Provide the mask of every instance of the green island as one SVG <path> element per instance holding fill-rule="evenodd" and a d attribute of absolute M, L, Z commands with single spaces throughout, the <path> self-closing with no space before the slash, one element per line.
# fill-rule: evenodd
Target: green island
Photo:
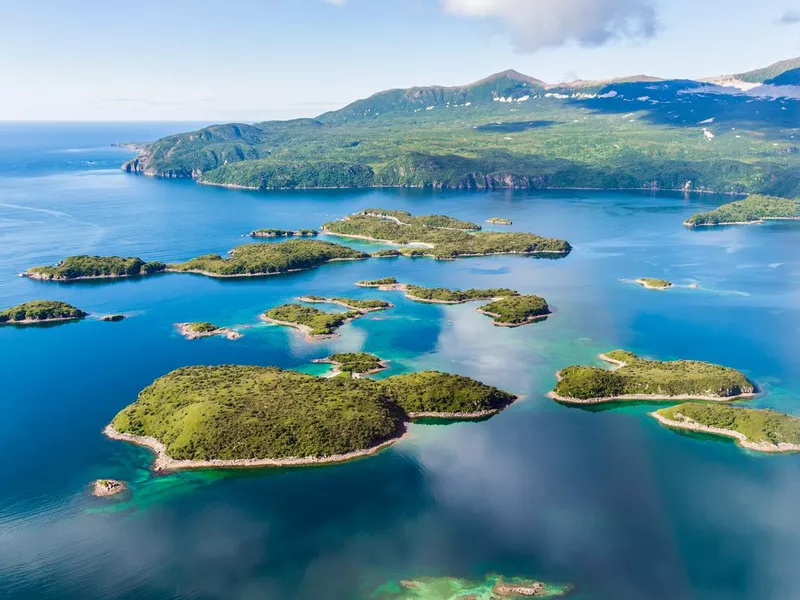
<path fill-rule="evenodd" d="M 665 279 L 653 278 L 649 278 L 645 277 L 636 279 L 635 282 L 640 285 L 647 289 L 663 290 L 667 289 L 673 286 L 673 283 Z"/>
<path fill-rule="evenodd" d="M 122 314 L 113 314 L 109 315 L 101 316 L 100 320 L 106 322 L 119 322 L 125 320 L 126 316 Z"/>
<path fill-rule="evenodd" d="M 398 257 L 403 255 L 399 250 L 393 249 L 383 249 L 372 253 L 372 257 L 377 258 L 387 258 Z"/>
<path fill-rule="evenodd" d="M 367 259 L 369 255 L 338 244 L 317 240 L 298 239 L 277 243 L 257 243 L 238 246 L 231 251 L 230 257 L 224 258 L 216 254 L 204 255 L 182 263 L 170 264 L 169 270 L 175 272 L 191 272 L 216 277 L 231 277 L 278 274 L 309 269 L 334 261 Z"/>
<path fill-rule="evenodd" d="M 237 340 L 244 336 L 238 332 L 229 328 L 223 328 L 208 322 L 190 322 L 186 323 L 177 323 L 175 326 L 179 333 L 187 339 L 192 340 L 208 337 L 217 336 L 223 336 L 230 340 Z"/>
<path fill-rule="evenodd" d="M 542 254 L 565 255 L 571 251 L 571 247 L 566 241 L 527 233 L 489 232 L 480 230 L 478 225 L 439 215 L 415 217 L 401 211 L 392 211 L 381 209 L 367 209 L 337 221 L 326 223 L 321 227 L 324 234 L 386 242 L 402 246 L 401 253 L 408 256 L 428 256 L 440 259 L 449 259 L 467 256 L 480 256 L 494 254 Z"/>
<path fill-rule="evenodd" d="M 318 235 L 318 231 L 311 229 L 290 230 L 274 229 L 260 229 L 252 231 L 249 235 L 250 237 L 259 238 L 299 237 L 313 237 Z"/>
<path fill-rule="evenodd" d="M 712 211 L 693 215 L 683 224 L 689 227 L 695 227 L 740 224 L 757 224 L 769 220 L 800 220 L 800 200 L 753 194 L 745 199 L 725 204 Z"/>
<path fill-rule="evenodd" d="M 346 375 L 355 378 L 376 373 L 385 370 L 388 366 L 388 361 L 382 360 L 378 357 L 369 353 L 357 352 L 355 353 L 338 353 L 330 356 L 324 359 L 317 359 L 311 362 L 326 364 L 330 364 L 335 367 L 330 376 Z"/>
<path fill-rule="evenodd" d="M 495 217 L 487 219 L 486 223 L 497 225 L 509 226 L 513 224 L 512 220 L 505 218 Z"/>
<path fill-rule="evenodd" d="M 34 300 L 0 311 L 0 324 L 9 324 L 22 325 L 52 322 L 62 322 L 86 318 L 87 313 L 69 304 L 60 301 Z"/>
<path fill-rule="evenodd" d="M 114 256 L 107 257 L 99 256 L 78 255 L 66 258 L 54 266 L 45 266 L 33 267 L 21 275 L 25 277 L 42 280 L 65 281 L 88 279 L 118 278 L 148 275 L 164 271 L 167 267 L 163 262 L 147 262 L 135 257 L 125 258 Z"/>
<path fill-rule="evenodd" d="M 770 453 L 789 452 L 800 452 L 800 418 L 773 411 L 700 403 L 687 403 L 655 411 L 652 415 L 663 424 L 671 428 L 705 433 L 733 438 L 741 446 L 751 450 Z"/>
<path fill-rule="evenodd" d="M 509 69 L 468 84 L 453 86 L 428 85 L 382 91 L 337 110 L 306 119 L 220 124 L 155 140 L 121 168 L 128 172 L 168 178 L 194 179 L 200 183 L 249 189 L 306 188 L 406 187 L 464 189 L 524 188 L 529 189 L 631 189 L 762 193 L 788 197 L 800 195 L 800 154 L 786 132 L 797 126 L 796 114 L 770 98 L 757 98 L 737 90 L 685 78 L 662 80 L 646 76 L 552 84 Z M 797 61 L 769 67 L 777 76 L 796 68 Z M 718 118 L 713 124 L 699 124 L 706 116 Z"/>
<path fill-rule="evenodd" d="M 480 581 L 449 577 L 429 577 L 391 582 L 382 585 L 369 597 L 375 600 L 495 600 L 530 598 L 555 598 L 565 595 L 571 590 L 571 586 L 550 584 L 525 578 L 504 576 L 493 574 Z"/>
<path fill-rule="evenodd" d="M 339 462 L 373 454 L 404 436 L 406 422 L 415 417 L 405 406 L 454 419 L 493 414 L 511 403 L 516 397 L 466 377 L 434 372 L 414 373 L 390 377 L 380 381 L 362 378 L 319 377 L 272 367 L 223 365 L 183 367 L 159 378 L 141 392 L 135 402 L 119 412 L 104 432 L 108 437 L 148 447 L 156 453 L 155 471 L 194 468 L 280 466 Z"/>
<path fill-rule="evenodd" d="M 569 366 L 557 373 L 558 385 L 547 395 L 560 402 L 574 404 L 596 404 L 622 400 L 643 400 L 647 401 L 692 400 L 727 401 L 753 397 L 756 393 L 756 386 L 737 370 L 704 362 L 684 360 L 668 362 L 643 359 L 623 349 L 598 355 L 603 360 L 615 366 L 614 370 L 583 366 Z"/>
<path fill-rule="evenodd" d="M 329 313 L 316 308 L 297 304 L 286 304 L 271 309 L 262 314 L 261 319 L 267 322 L 294 328 L 304 333 L 309 340 L 317 340 L 326 339 L 338 336 L 336 332 L 339 327 L 364 315 L 366 313 L 359 310 L 350 311 L 342 313 Z"/>
<path fill-rule="evenodd" d="M 551 311 L 545 299 L 535 295 L 511 295 L 478 308 L 479 312 L 492 318 L 495 325 L 505 327 L 517 327 L 547 318 Z"/>
<path fill-rule="evenodd" d="M 385 310 L 394 306 L 390 303 L 385 301 L 372 299 L 366 300 L 339 297 L 329 298 L 313 295 L 308 295 L 297 298 L 301 302 L 311 303 L 334 304 L 347 308 L 351 310 L 366 313 Z"/>
<path fill-rule="evenodd" d="M 373 280 L 363 280 L 356 283 L 357 286 L 361 287 L 376 288 L 380 288 L 386 286 L 393 286 L 398 283 L 397 279 L 393 277 L 386 277 L 382 278 Z"/>

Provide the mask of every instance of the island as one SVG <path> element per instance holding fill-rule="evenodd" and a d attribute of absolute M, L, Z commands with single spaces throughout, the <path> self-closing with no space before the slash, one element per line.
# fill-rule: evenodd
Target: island
<path fill-rule="evenodd" d="M 693 215 L 683 224 L 689 227 L 748 224 L 758 224 L 770 220 L 800 220 L 800 200 L 753 194 L 742 200 L 725 204 L 712 211 Z"/>
<path fill-rule="evenodd" d="M 185 262 L 168 265 L 168 271 L 194 273 L 218 278 L 269 275 L 280 274 L 311 269 L 327 263 L 337 261 L 360 260 L 369 258 L 369 254 L 341 245 L 319 240 L 298 239 L 275 243 L 257 243 L 242 245 L 231 250 L 230 257 L 223 258 L 217 254 L 204 255 Z"/>
<path fill-rule="evenodd" d="M 360 287 L 375 288 L 386 288 L 386 291 L 390 290 L 392 285 L 393 286 L 398 283 L 397 279 L 393 277 L 387 277 L 373 280 L 363 280 L 356 283 L 356 285 Z"/>
<path fill-rule="evenodd" d="M 65 302 L 44 300 L 34 300 L 0 311 L 0 324 L 24 325 L 72 321 L 86 317 L 87 313 Z"/>
<path fill-rule="evenodd" d="M 161 262 L 146 262 L 139 258 L 134 257 L 124 258 L 116 256 L 99 256 L 79 255 L 67 257 L 54 266 L 44 266 L 34 267 L 20 275 L 28 278 L 47 281 L 70 281 L 92 279 L 105 279 L 130 277 L 148 275 L 165 271 L 168 266 Z"/>
<path fill-rule="evenodd" d="M 769 410 L 753 409 L 714 404 L 687 403 L 662 409 L 651 414 L 660 422 L 671 428 L 705 433 L 732 438 L 741 446 L 750 450 L 769 453 L 800 452 L 800 418 Z"/>
<path fill-rule="evenodd" d="M 544 255 L 563 256 L 571 252 L 571 247 L 566 241 L 527 233 L 514 233 L 481 231 L 478 225 L 442 215 L 414 216 L 407 212 L 373 208 L 364 210 L 342 219 L 324 224 L 322 230 L 324 234 L 377 241 L 402 246 L 401 253 L 408 256 L 427 256 L 439 259 L 452 259 L 460 257 L 500 254 Z"/>
<path fill-rule="evenodd" d="M 126 484 L 121 481 L 109 479 L 98 479 L 93 482 L 92 487 L 92 494 L 93 496 L 102 498 L 115 496 L 124 492 L 128 489 Z"/>
<path fill-rule="evenodd" d="M 517 327 L 545 319 L 552 313 L 545 299 L 536 295 L 511 295 L 476 309 L 481 313 L 492 318 L 494 325 L 504 327 Z"/>
<path fill-rule="evenodd" d="M 399 250 L 393 249 L 383 249 L 372 253 L 371 257 L 376 258 L 391 258 L 403 256 L 403 255 Z"/>
<path fill-rule="evenodd" d="M 271 238 L 294 237 L 313 237 L 318 235 L 317 231 L 313 229 L 287 230 L 277 229 L 258 229 L 250 233 L 248 237 L 261 238 Z"/>
<path fill-rule="evenodd" d="M 363 316 L 365 312 L 357 310 L 340 313 L 330 313 L 311 307 L 298 304 L 286 304 L 266 311 L 261 317 L 263 321 L 270 323 L 294 328 L 304 333 L 307 339 L 312 341 L 328 339 L 339 336 L 336 332 L 341 326 Z"/>
<path fill-rule="evenodd" d="M 206 337 L 219 336 L 223 336 L 230 340 L 236 340 L 243 337 L 241 333 L 229 328 L 223 328 L 208 322 L 190 322 L 186 323 L 176 323 L 175 327 L 182 336 L 189 340 L 194 340 Z"/>
<path fill-rule="evenodd" d="M 329 375 L 331 377 L 342 375 L 354 378 L 359 378 L 380 372 L 388 368 L 388 361 L 383 360 L 376 356 L 368 353 L 359 352 L 355 353 L 338 353 L 323 359 L 316 359 L 311 362 L 333 365 L 334 368 Z"/>
<path fill-rule="evenodd" d="M 513 224 L 512 220 L 504 218 L 497 217 L 493 217 L 486 220 L 487 223 L 495 225 L 509 226 Z"/>
<path fill-rule="evenodd" d="M 106 322 L 119 322 L 125 319 L 127 317 L 122 314 L 113 314 L 111 315 L 106 315 L 101 317 L 100 320 Z"/>
<path fill-rule="evenodd" d="M 329 298 L 313 295 L 308 295 L 297 298 L 301 302 L 312 303 L 331 304 L 338 305 L 351 310 L 366 313 L 385 310 L 394 306 L 391 303 L 380 300 L 362 300 L 358 299 L 337 297 Z"/>
<path fill-rule="evenodd" d="M 704 400 L 722 402 L 754 397 L 757 391 L 756 386 L 739 371 L 726 367 L 698 361 L 682 360 L 667 362 L 643 359 L 630 352 L 621 349 L 599 355 L 600 359 L 614 365 L 614 370 L 583 366 L 570 366 L 557 373 L 557 386 L 547 395 L 560 402 L 570 404 L 597 404 L 623 400 L 662 401 L 685 400 Z"/>
<path fill-rule="evenodd" d="M 498 600 L 506 598 L 515 599 L 531 597 L 548 599 L 563 596 L 571 590 L 571 586 L 550 584 L 530 579 L 493 574 L 485 577 L 483 581 L 446 577 L 428 577 L 387 583 L 379 587 L 370 597 L 378 600 Z"/>
<path fill-rule="evenodd" d="M 103 432 L 110 438 L 140 445 L 151 449 L 156 455 L 153 467 L 156 471 L 201 468 L 286 466 L 335 463 L 375 454 L 404 436 L 407 421 L 428 412 L 455 419 L 465 416 L 490 415 L 511 403 L 514 396 L 466 377 L 435 372 L 404 374 L 377 381 L 365 378 L 319 377 L 274 367 L 224 365 L 183 367 L 159 378 L 141 392 L 135 402 L 119 412 Z"/>
<path fill-rule="evenodd" d="M 645 278 L 637 278 L 634 282 L 640 285 L 647 289 L 658 290 L 665 290 L 673 286 L 673 283 L 665 279 L 653 278 Z"/>

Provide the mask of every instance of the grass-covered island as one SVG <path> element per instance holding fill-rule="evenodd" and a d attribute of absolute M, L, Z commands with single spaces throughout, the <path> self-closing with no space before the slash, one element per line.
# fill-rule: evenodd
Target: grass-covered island
<path fill-rule="evenodd" d="M 478 256 L 494 254 L 565 255 L 572 249 L 566 241 L 552 238 L 545 238 L 531 233 L 481 232 L 480 226 L 441 215 L 435 215 L 415 217 L 406 212 L 381 209 L 367 209 L 353 215 L 323 225 L 322 230 L 327 234 L 384 242 L 403 246 L 401 253 L 411 256 L 429 256 L 441 259 L 449 259 L 466 256 Z"/>
<path fill-rule="evenodd" d="M 0 324 L 9 324 L 22 325 L 53 322 L 63 322 L 81 319 L 87 316 L 86 312 L 64 302 L 44 300 L 31 301 L 0 311 Z"/>
<path fill-rule="evenodd" d="M 647 289 L 660 290 L 665 290 L 673 286 L 673 283 L 665 279 L 643 277 L 635 280 L 635 284 L 636 283 L 642 286 Z"/>
<path fill-rule="evenodd" d="M 700 432 L 733 438 L 743 447 L 752 450 L 771 453 L 786 452 L 800 452 L 800 418 L 768 410 L 761 410 L 730 406 L 699 403 L 687 403 L 655 411 L 652 415 L 663 424 L 672 428 Z"/>
<path fill-rule="evenodd" d="M 88 279 L 118 278 L 148 275 L 164 271 L 168 266 L 161 262 L 146 262 L 139 258 L 135 257 L 124 258 L 115 256 L 96 256 L 80 255 L 66 258 L 54 266 L 44 266 L 34 267 L 25 272 L 22 276 L 40 280 L 65 281 Z"/>
<path fill-rule="evenodd" d="M 265 228 L 267 229 L 260 229 L 252 231 L 249 235 L 250 237 L 259 238 L 271 238 L 294 237 L 313 237 L 318 235 L 317 231 L 313 229 L 287 230 Z"/>
<path fill-rule="evenodd" d="M 186 323 L 176 323 L 175 326 L 179 333 L 187 339 L 192 340 L 208 337 L 217 336 L 223 336 L 230 340 L 236 340 L 242 338 L 242 334 L 232 329 L 220 327 L 209 322 L 190 322 Z"/>
<path fill-rule="evenodd" d="M 113 314 L 109 315 L 105 315 L 100 318 L 101 321 L 108 322 L 118 322 L 122 321 L 126 319 L 126 315 L 120 314 Z"/>
<path fill-rule="evenodd" d="M 389 287 L 393 286 L 398 283 L 397 279 L 393 277 L 386 277 L 378 279 L 370 280 L 363 280 L 356 283 L 356 285 L 360 287 L 375 288 Z"/>
<path fill-rule="evenodd" d="M 324 359 L 316 359 L 312 362 L 333 365 L 334 369 L 329 376 L 335 376 L 343 374 L 356 378 L 376 373 L 385 370 L 388 366 L 388 361 L 385 361 L 374 355 L 362 352 L 354 353 L 338 353 L 330 356 Z"/>
<path fill-rule="evenodd" d="M 549 306 L 544 298 L 534 295 L 511 295 L 480 307 L 478 311 L 492 318 L 495 325 L 505 327 L 517 327 L 547 318 L 551 313 Z"/>
<path fill-rule="evenodd" d="M 710 212 L 696 214 L 691 216 L 684 224 L 689 227 L 741 224 L 755 224 L 770 220 L 800 220 L 800 200 L 796 200 L 755 194 L 741 200 L 725 204 Z"/>
<path fill-rule="evenodd" d="M 333 304 L 341 306 L 350 310 L 366 313 L 385 310 L 394 306 L 390 303 L 385 301 L 372 299 L 366 300 L 339 297 L 329 298 L 313 295 L 308 295 L 297 298 L 301 302 L 327 304 Z"/>
<path fill-rule="evenodd" d="M 505 218 L 493 217 L 486 220 L 487 223 L 494 225 L 509 226 L 513 224 L 512 220 Z"/>
<path fill-rule="evenodd" d="M 226 365 L 185 367 L 161 377 L 141 392 L 135 402 L 119 412 L 104 432 L 110 437 L 148 447 L 157 454 L 154 469 L 161 470 L 196 468 L 275 466 L 315 464 L 344 461 L 372 454 L 394 442 L 404 434 L 406 421 L 412 417 L 404 408 L 428 411 L 452 418 L 460 418 L 461 411 L 471 411 L 470 417 L 502 410 L 515 397 L 466 377 L 432 372 L 399 375 L 379 381 L 342 377 L 319 377 L 272 367 Z"/>
<path fill-rule="evenodd" d="M 340 313 L 329 313 L 316 308 L 297 304 L 286 304 L 266 311 L 260 318 L 264 321 L 278 325 L 292 327 L 304 333 L 307 339 L 312 340 L 327 339 L 338 336 L 336 332 L 339 327 L 366 314 L 360 310 L 356 310 Z"/>
<path fill-rule="evenodd" d="M 214 277 L 227 277 L 269 275 L 312 269 L 328 262 L 347 260 L 357 260 L 369 258 L 368 254 L 341 245 L 319 240 L 299 239 L 276 243 L 255 243 L 238 246 L 232 250 L 229 257 L 224 258 L 217 254 L 204 255 L 182 263 L 172 264 L 168 267 L 170 271 L 196 273 Z"/>
<path fill-rule="evenodd" d="M 97 479 L 92 484 L 92 495 L 96 497 L 104 498 L 118 495 L 124 492 L 128 489 L 126 484 L 121 481 L 109 479 Z"/>
<path fill-rule="evenodd" d="M 601 359 L 615 366 L 614 370 L 583 366 L 570 366 L 557 373 L 558 384 L 548 396 L 561 402 L 579 404 L 596 404 L 620 400 L 694 400 L 727 401 L 752 397 L 756 392 L 756 386 L 739 371 L 729 368 L 704 362 L 684 360 L 668 362 L 642 359 L 627 351 L 617 350 L 599 355 Z"/>
<path fill-rule="evenodd" d="M 371 597 L 375 600 L 486 600 L 516 599 L 532 597 L 545 599 L 563 596 L 570 591 L 571 586 L 550 584 L 525 578 L 509 577 L 494 574 L 486 577 L 483 581 L 463 579 L 451 577 L 427 577 L 386 583 L 376 590 Z"/>

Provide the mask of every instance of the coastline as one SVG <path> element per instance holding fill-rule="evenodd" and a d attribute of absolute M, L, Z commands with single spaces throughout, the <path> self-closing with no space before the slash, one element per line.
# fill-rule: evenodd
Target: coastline
<path fill-rule="evenodd" d="M 144 277 L 170 271 L 168 269 L 151 273 L 112 275 L 82 276 L 72 278 L 64 277 L 55 277 L 43 275 L 36 273 L 23 272 L 18 276 L 38 281 L 65 283 L 86 280 L 96 280 L 119 279 L 139 277 Z"/>
<path fill-rule="evenodd" d="M 318 265 L 296 269 L 290 269 L 283 271 L 256 273 L 226 274 L 220 274 L 198 269 L 194 269 L 182 270 L 169 267 L 161 272 L 170 273 L 196 274 L 219 279 L 231 278 L 258 277 L 273 276 L 299 272 L 311 270 L 332 262 L 340 262 L 366 260 L 370 257 L 364 257 L 362 258 L 336 258 L 330 259 Z"/>
<path fill-rule="evenodd" d="M 294 457 L 278 459 L 239 459 L 181 460 L 171 458 L 167 453 L 165 444 L 154 438 L 118 432 L 110 423 L 104 428 L 103 433 L 110 439 L 132 443 L 149 449 L 156 455 L 151 467 L 154 472 L 164 472 L 195 469 L 284 467 L 324 465 L 350 461 L 360 458 L 374 455 L 408 436 L 404 426 L 401 434 L 370 448 L 326 457 Z"/>
<path fill-rule="evenodd" d="M 682 224 L 689 228 L 710 227 L 732 225 L 754 225 L 763 224 L 768 221 L 796 221 L 800 220 L 800 216 L 798 217 L 762 217 L 752 221 L 729 222 L 709 223 L 701 223 L 697 224 L 686 221 Z"/>
<path fill-rule="evenodd" d="M 650 284 L 645 280 L 640 278 L 635 280 L 634 279 L 634 283 L 638 284 L 648 290 L 665 291 L 675 286 L 670 281 L 669 285 L 663 286 L 654 286 Z"/>
<path fill-rule="evenodd" d="M 504 410 L 503 408 L 472 412 L 459 412 L 455 413 L 433 412 L 415 412 L 407 413 L 408 419 L 413 421 L 418 419 L 431 418 L 446 420 L 475 420 L 496 415 Z"/>
<path fill-rule="evenodd" d="M 745 435 L 739 432 L 731 430 L 713 427 L 701 424 L 678 413 L 676 416 L 681 416 L 684 420 L 680 421 L 676 421 L 668 418 L 656 412 L 648 413 L 663 425 L 670 428 L 704 433 L 732 438 L 742 447 L 750 450 L 767 453 L 785 453 L 800 452 L 800 444 L 793 444 L 782 442 L 776 444 L 768 442 L 753 442 Z"/>
<path fill-rule="evenodd" d="M 262 314 L 259 317 L 262 321 L 273 324 L 293 328 L 303 333 L 307 341 L 320 341 L 340 337 L 340 333 L 322 334 L 313 334 L 311 327 L 303 324 L 295 323 L 273 319 Z M 351 318 L 345 320 L 340 327 L 353 321 L 356 318 Z"/>
<path fill-rule="evenodd" d="M 325 377 L 330 378 L 337 376 L 345 372 L 340 369 L 341 363 L 326 358 L 324 359 L 314 359 L 310 362 L 317 364 L 328 364 L 334 367 Z M 353 379 L 362 379 L 370 375 L 381 372 L 389 368 L 390 360 L 380 360 L 380 367 L 366 371 L 362 373 L 351 373 Z"/>
<path fill-rule="evenodd" d="M 540 315 L 534 315 L 527 317 L 525 321 L 517 323 L 513 323 L 499 322 L 494 320 L 502 316 L 486 311 L 481 308 L 476 308 L 477 312 L 493 319 L 493 325 L 500 327 L 514 328 L 530 324 L 539 321 L 545 320 L 553 314 L 552 311 L 548 311 L 548 313 Z"/>
<path fill-rule="evenodd" d="M 194 323 L 175 323 L 174 326 L 180 335 L 189 340 L 194 340 L 207 337 L 219 336 L 223 336 L 232 341 L 238 340 L 244 335 L 230 328 L 218 328 L 212 331 L 205 332 L 201 332 L 193 330 L 189 327 Z"/>
<path fill-rule="evenodd" d="M 54 318 L 46 319 L 38 319 L 12 320 L 0 322 L 0 326 L 9 325 L 22 325 L 20 326 L 52 323 L 58 323 L 70 321 L 78 321 L 87 318 L 88 314 L 83 316 Z"/>
<path fill-rule="evenodd" d="M 331 304 L 341 306 L 350 310 L 366 314 L 373 312 L 377 312 L 389 309 L 394 307 L 394 305 L 390 303 L 385 307 L 371 308 L 355 307 L 341 301 L 337 301 L 331 298 L 315 299 L 308 296 L 301 296 L 296 298 L 298 301 L 313 304 Z"/>

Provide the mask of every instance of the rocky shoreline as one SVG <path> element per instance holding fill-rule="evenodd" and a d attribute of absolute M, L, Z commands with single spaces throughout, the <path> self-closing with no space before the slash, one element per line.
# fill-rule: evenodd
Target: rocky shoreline
<path fill-rule="evenodd" d="M 176 323 L 174 325 L 180 335 L 189 340 L 193 340 L 208 337 L 219 336 L 223 336 L 232 341 L 242 338 L 244 335 L 230 328 L 218 328 L 211 331 L 198 331 L 191 328 L 194 323 Z"/>

